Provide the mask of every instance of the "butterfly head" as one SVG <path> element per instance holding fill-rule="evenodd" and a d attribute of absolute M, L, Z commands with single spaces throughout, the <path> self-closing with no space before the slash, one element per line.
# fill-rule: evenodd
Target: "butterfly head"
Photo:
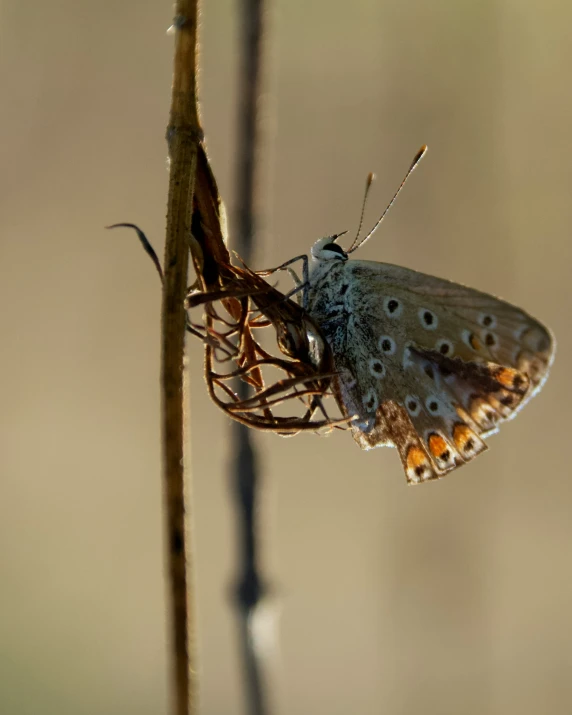
<path fill-rule="evenodd" d="M 347 232 L 322 238 L 315 242 L 310 250 L 313 261 L 322 263 L 339 261 L 344 262 L 348 260 L 348 255 L 344 249 L 335 242 L 340 237 Z"/>

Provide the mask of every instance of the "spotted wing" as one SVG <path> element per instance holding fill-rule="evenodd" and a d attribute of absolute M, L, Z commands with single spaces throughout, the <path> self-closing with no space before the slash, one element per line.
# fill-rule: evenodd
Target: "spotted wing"
<path fill-rule="evenodd" d="M 525 312 L 497 298 L 451 282 L 392 265 L 363 261 L 348 261 L 334 285 L 342 295 L 337 303 L 330 294 L 326 301 L 339 312 L 319 318 L 331 346 L 339 373 L 335 389 L 339 401 L 348 416 L 357 415 L 352 428 L 355 440 L 364 449 L 393 443 L 398 449 L 409 482 L 417 482 L 440 477 L 486 450 L 484 438 L 496 430 L 500 422 L 510 418 L 539 390 L 547 376 L 554 352 L 554 342 L 550 331 Z"/>

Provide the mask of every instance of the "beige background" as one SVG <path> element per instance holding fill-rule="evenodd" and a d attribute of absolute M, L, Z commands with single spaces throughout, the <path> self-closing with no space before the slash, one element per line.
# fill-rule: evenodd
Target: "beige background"
<path fill-rule="evenodd" d="M 271 149 L 263 172 L 267 215 L 255 267 L 266 267 L 305 251 L 316 237 L 355 226 L 367 171 L 378 172 L 368 214 L 370 222 L 387 202 L 420 144 L 431 149 L 381 230 L 360 257 L 400 263 L 503 295 L 554 327 L 560 351 L 546 388 L 476 462 L 437 484 L 407 489 L 395 451 L 361 453 L 345 433 L 326 438 L 257 436 L 265 471 L 261 536 L 265 571 L 275 590 L 270 615 L 278 622 L 280 650 L 271 657 L 274 714 L 529 715 L 572 712 L 571 542 L 570 377 L 570 301 L 572 154 L 570 4 L 518 0 L 298 2 L 282 0 L 271 9 L 269 92 L 265 106 Z M 120 220 L 140 223 L 162 252 L 167 177 L 165 140 L 172 55 L 169 2 L 3 2 L 2 11 L 1 262 L 0 712 L 7 715 L 154 715 L 168 710 L 158 431 L 158 350 L 159 286 L 152 266 L 129 233 L 105 233 L 103 225 Z M 200 632 L 202 714 L 244 714 L 228 585 L 234 569 L 234 523 L 227 492 L 228 423 L 207 400 L 201 376 L 201 346 L 190 344 L 193 484 Z M 237 37 L 235 2 L 204 2 L 201 85 L 204 127 L 220 187 L 231 214 Z"/>

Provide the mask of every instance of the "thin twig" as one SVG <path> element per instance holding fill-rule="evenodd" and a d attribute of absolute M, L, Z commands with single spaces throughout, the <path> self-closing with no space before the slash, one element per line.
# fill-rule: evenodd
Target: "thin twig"
<path fill-rule="evenodd" d="M 170 634 L 172 649 L 172 672 L 175 712 L 179 715 L 186 715 L 197 711 L 197 690 L 193 643 L 195 637 L 194 608 L 191 586 L 192 549 L 189 540 L 193 530 L 186 528 L 184 452 L 187 438 L 184 385 L 184 349 L 186 318 L 184 301 L 187 290 L 187 278 L 194 189 L 198 150 L 201 136 L 196 97 L 196 64 L 198 0 L 177 0 L 174 27 L 176 31 L 171 111 L 167 134 L 170 162 L 170 174 L 164 268 L 164 282 L 162 316 L 162 375 L 163 486 L 166 517 L 168 558 Z"/>
<path fill-rule="evenodd" d="M 259 574 L 256 532 L 256 501 L 259 477 L 258 461 L 250 429 L 237 421 L 233 426 L 234 459 L 231 476 L 233 495 L 235 499 L 239 548 L 239 571 L 234 589 L 239 627 L 239 635 L 249 715 L 262 715 L 267 712 L 267 707 L 260 650 L 252 624 L 256 609 L 267 588 Z M 236 176 L 236 250 L 246 263 L 250 263 L 256 227 L 257 189 L 256 174 L 259 140 L 258 103 L 261 92 L 263 21 L 264 0 L 243 0 L 241 4 L 241 63 L 239 83 L 238 138 Z M 239 399 L 245 400 L 248 396 L 248 384 L 241 380 L 236 387 Z"/>

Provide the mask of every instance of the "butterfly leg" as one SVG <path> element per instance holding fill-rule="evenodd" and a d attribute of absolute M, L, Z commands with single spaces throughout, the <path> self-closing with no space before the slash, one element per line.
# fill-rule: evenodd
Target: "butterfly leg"
<path fill-rule="evenodd" d="M 308 275 L 308 257 L 306 254 L 302 254 L 287 261 L 277 267 L 273 269 L 268 269 L 264 271 L 257 271 L 257 274 L 265 276 L 280 270 L 283 270 L 287 268 L 291 265 L 299 261 L 303 261 L 303 271 L 304 279 L 307 279 Z"/>
<path fill-rule="evenodd" d="M 309 276 L 308 256 L 305 253 L 289 260 L 275 268 L 257 272 L 260 275 L 266 276 L 280 270 L 287 270 L 295 285 L 295 288 L 284 297 L 287 299 L 301 292 L 308 286 Z M 303 277 L 301 280 L 295 271 L 289 266 L 301 260 L 303 263 L 302 273 Z"/>

